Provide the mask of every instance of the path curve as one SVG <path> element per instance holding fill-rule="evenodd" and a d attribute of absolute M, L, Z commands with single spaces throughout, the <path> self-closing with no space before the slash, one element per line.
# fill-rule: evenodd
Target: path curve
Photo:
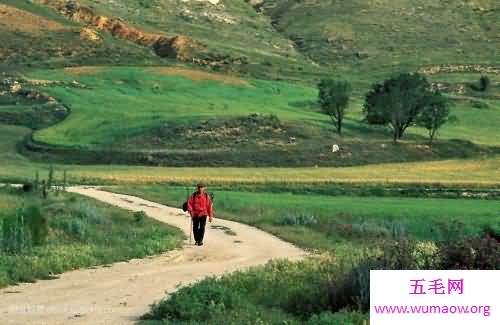
<path fill-rule="evenodd" d="M 274 258 L 287 258 L 294 260 L 304 257 L 306 253 L 294 246 L 258 229 L 232 221 L 216 219 L 213 224 L 207 224 L 207 228 L 204 247 L 190 246 L 187 241 L 183 248 L 165 253 L 155 257 L 116 263 L 111 266 L 76 270 L 65 273 L 55 280 L 40 280 L 32 284 L 22 284 L 5 288 L 0 290 L 0 324 L 38 324 L 42 325 L 73 324 L 132 324 L 143 314 L 148 311 L 151 303 L 176 290 L 179 284 L 184 285 L 210 275 L 219 275 L 227 272 L 262 264 Z M 189 220 L 181 210 L 145 200 L 137 197 L 106 192 L 96 187 L 73 187 L 68 190 L 129 210 L 146 212 L 150 217 L 182 229 L 189 237 Z M 238 235 L 227 235 L 224 230 L 212 228 L 212 225 L 228 227 Z"/>

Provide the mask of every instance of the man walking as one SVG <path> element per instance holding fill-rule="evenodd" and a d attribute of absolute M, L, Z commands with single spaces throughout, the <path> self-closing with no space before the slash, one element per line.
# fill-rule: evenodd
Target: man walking
<path fill-rule="evenodd" d="M 191 195 L 188 200 L 187 204 L 187 208 L 190 215 L 192 219 L 193 227 L 193 232 L 195 240 L 196 245 L 200 246 L 203 245 L 203 241 L 205 230 L 206 221 L 208 216 L 209 222 L 212 222 L 213 214 L 213 210 L 211 198 L 207 192 L 205 192 L 205 187 L 203 183 L 197 184 L 197 188 L 196 192 Z"/>

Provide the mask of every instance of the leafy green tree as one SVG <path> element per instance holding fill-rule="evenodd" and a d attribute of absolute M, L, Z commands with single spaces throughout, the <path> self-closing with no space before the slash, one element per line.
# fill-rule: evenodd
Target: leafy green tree
<path fill-rule="evenodd" d="M 351 88 L 350 84 L 348 82 L 332 80 L 333 79 L 326 79 L 321 81 L 318 85 L 319 94 L 318 95 L 318 100 L 321 108 L 325 114 L 329 115 L 336 128 L 337 131 L 340 135 L 342 131 L 342 123 L 345 115 L 345 111 L 348 106 Z"/>
<path fill-rule="evenodd" d="M 422 110 L 429 104 L 429 100 L 434 94 L 429 83 L 424 76 L 417 73 L 403 73 L 395 77 L 386 80 L 381 84 L 375 84 L 366 96 L 364 107 L 364 111 L 367 122 L 371 124 L 389 125 L 393 135 L 393 141 L 396 142 L 403 136 L 407 128 L 415 124 L 416 119 Z"/>
<path fill-rule="evenodd" d="M 429 136 L 429 143 L 432 145 L 433 140 L 439 128 L 449 120 L 449 114 L 450 112 L 446 98 L 440 93 L 440 92 L 436 91 L 429 101 L 420 114 L 417 118 L 417 124 L 427 129 Z"/>

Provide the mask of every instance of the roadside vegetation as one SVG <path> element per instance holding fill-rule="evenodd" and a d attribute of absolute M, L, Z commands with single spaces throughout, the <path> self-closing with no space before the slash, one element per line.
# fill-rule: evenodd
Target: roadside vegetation
<path fill-rule="evenodd" d="M 496 200 L 358 196 L 338 196 L 261 192 L 241 192 L 210 187 L 214 197 L 216 217 L 230 219 L 258 227 L 317 254 L 313 257 L 297 263 L 276 261 L 264 266 L 215 278 L 209 278 L 180 289 L 160 302 L 156 302 L 144 318 L 143 324 L 154 324 L 158 322 L 196 324 L 200 323 L 217 324 L 224 320 L 230 323 L 246 323 L 281 324 L 285 321 L 290 324 L 367 324 L 369 304 L 369 269 L 497 269 L 500 265 L 500 203 Z M 158 186 L 114 187 L 110 190 L 139 196 L 173 206 L 179 205 L 189 192 L 186 188 Z"/>
<path fill-rule="evenodd" d="M 130 212 L 91 200 L 75 194 L 49 191 L 47 198 L 43 198 L 42 190 L 38 191 L 29 183 L 22 188 L 0 187 L 0 288 L 20 282 L 32 282 L 38 279 L 51 279 L 66 271 L 82 268 L 108 264 L 157 254 L 180 246 L 184 237 L 179 230 L 148 218 L 141 218 Z"/>

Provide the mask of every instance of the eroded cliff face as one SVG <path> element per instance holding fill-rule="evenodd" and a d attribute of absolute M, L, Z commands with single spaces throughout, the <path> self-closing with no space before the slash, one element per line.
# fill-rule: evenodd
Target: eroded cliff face
<path fill-rule="evenodd" d="M 202 44 L 188 37 L 180 35 L 172 37 L 160 34 L 145 32 L 138 28 L 125 22 L 119 18 L 100 15 L 90 8 L 81 5 L 74 1 L 56 0 L 38 0 L 37 2 L 50 7 L 54 9 L 64 16 L 73 21 L 85 24 L 86 28 L 90 28 L 109 33 L 115 37 L 125 40 L 130 41 L 143 46 L 151 47 L 158 56 L 171 58 L 183 61 L 189 61 L 195 58 L 196 54 L 203 50 Z"/>

